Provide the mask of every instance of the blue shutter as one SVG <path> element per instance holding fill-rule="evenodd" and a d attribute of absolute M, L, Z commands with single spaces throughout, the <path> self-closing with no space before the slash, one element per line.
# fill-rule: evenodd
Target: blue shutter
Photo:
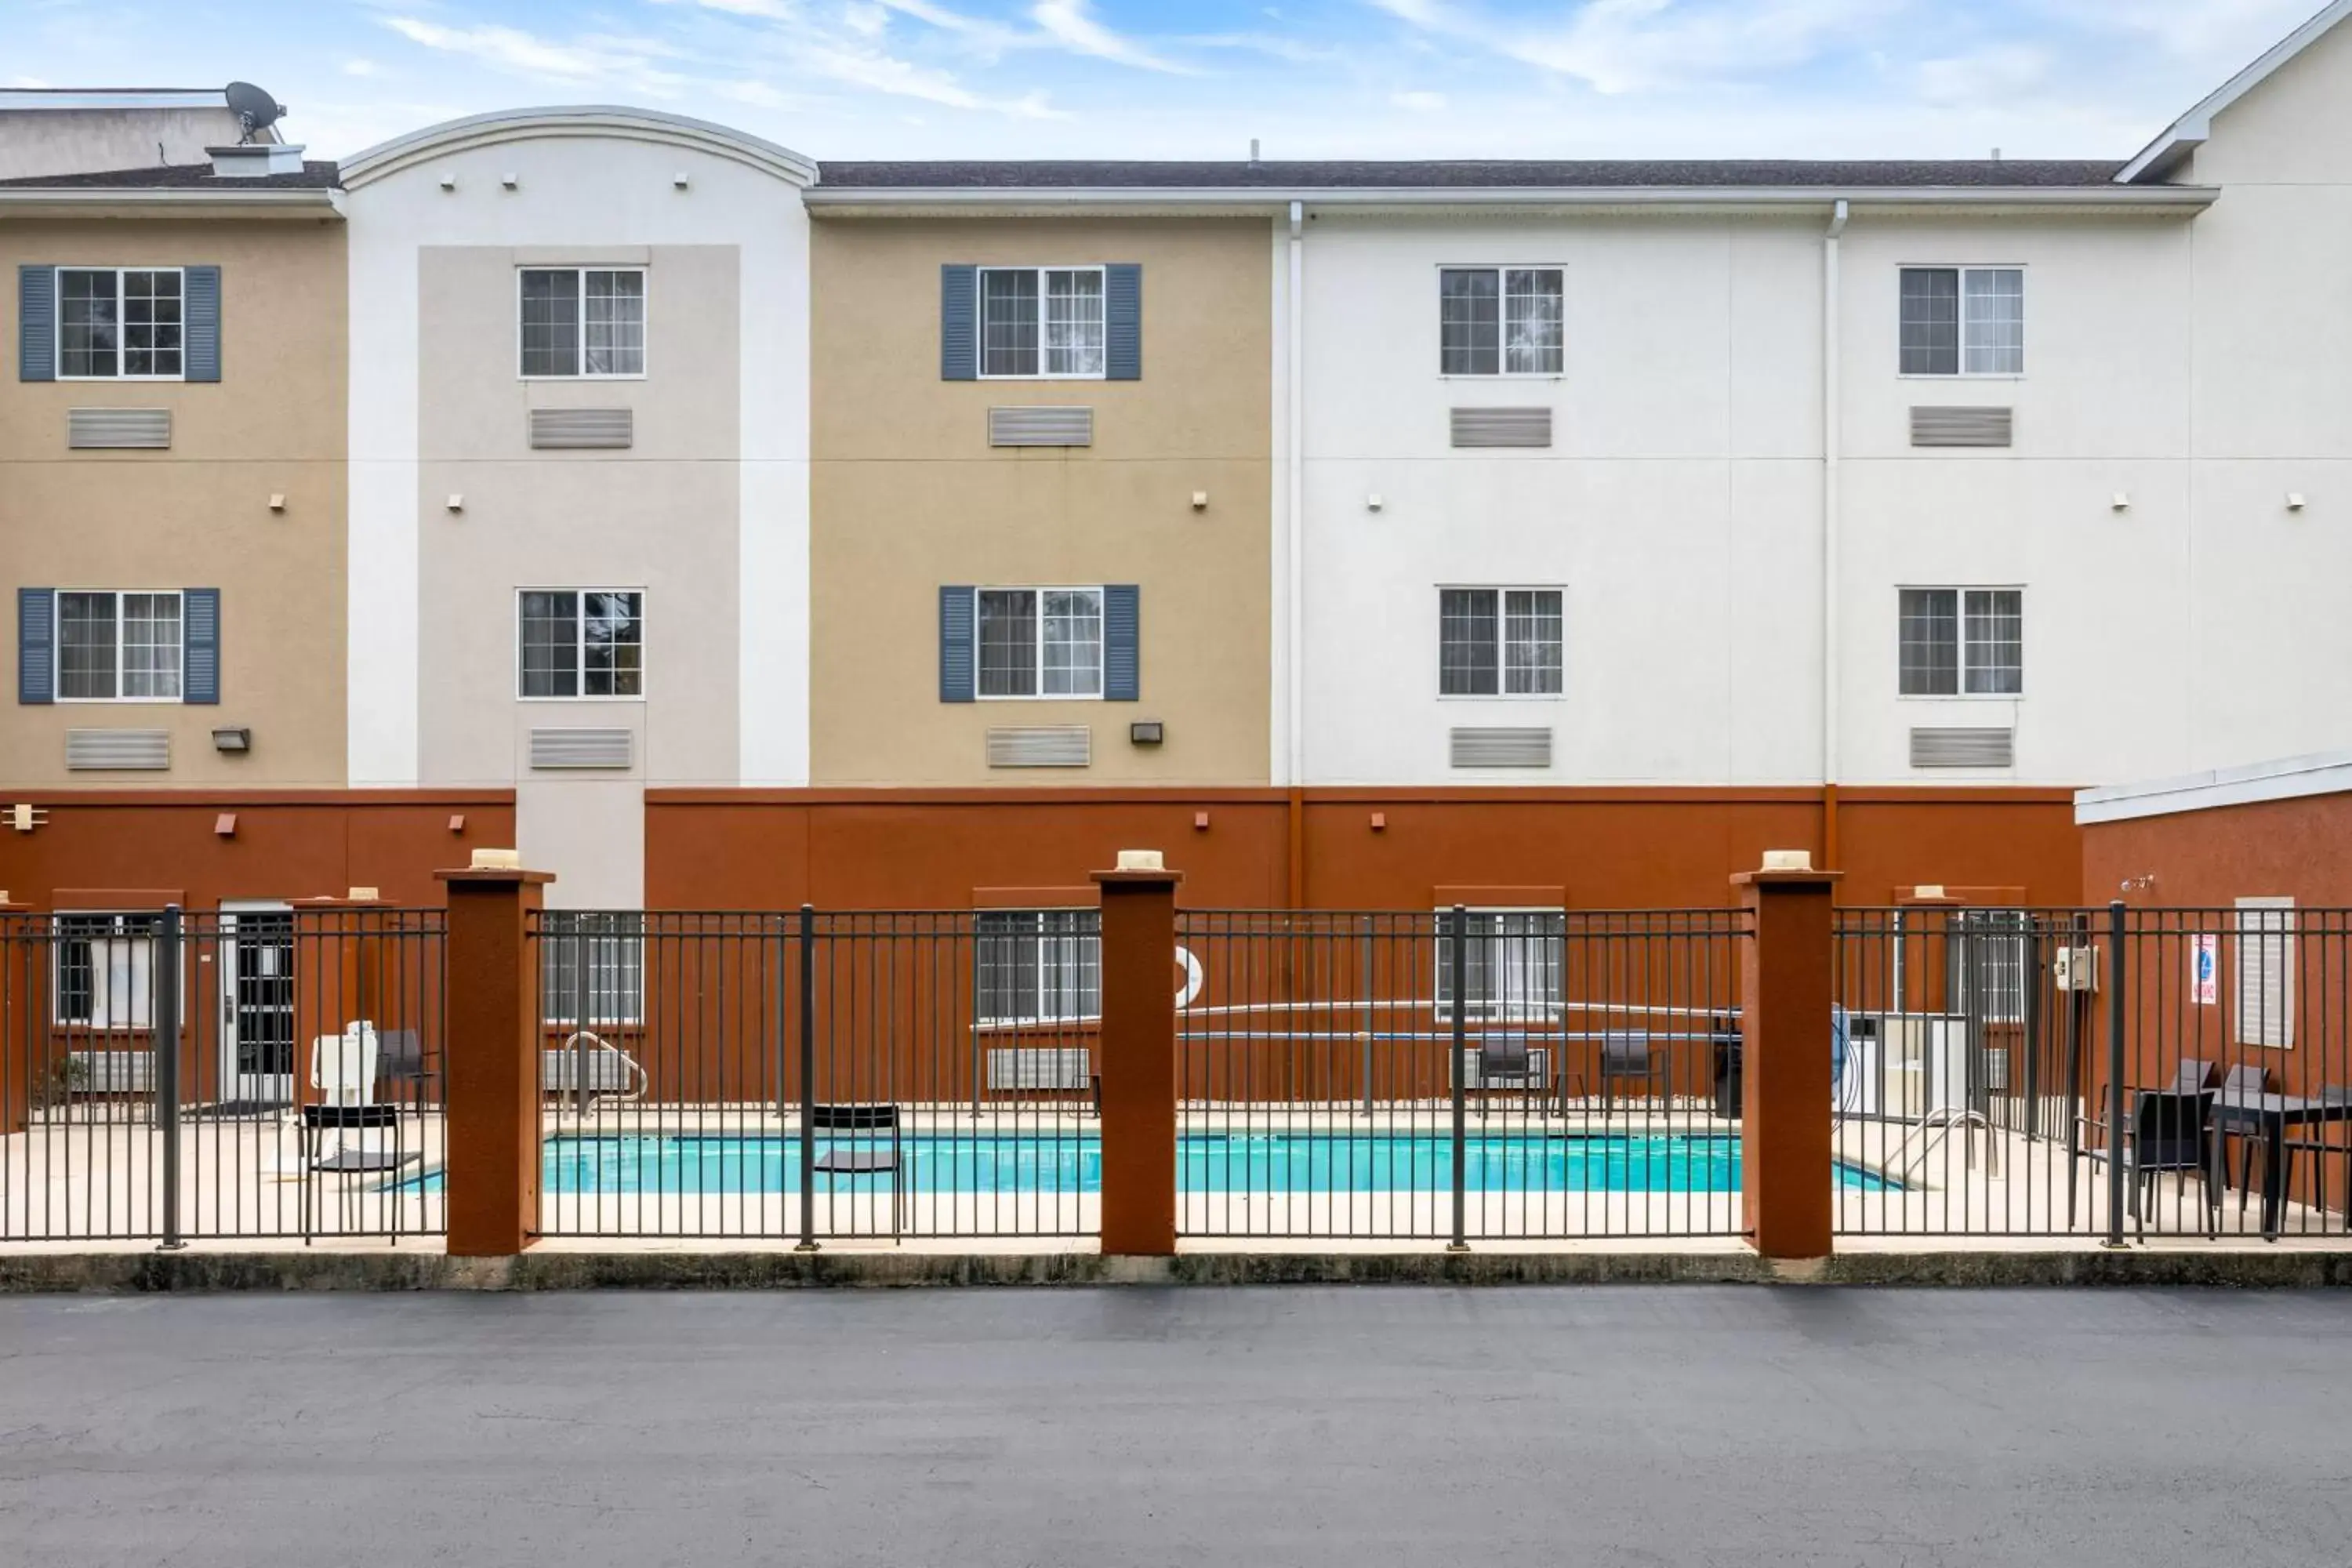
<path fill-rule="evenodd" d="M 941 379 L 951 381 L 977 380 L 978 356 L 977 326 L 977 266 L 967 264 L 946 264 L 941 268 Z"/>
<path fill-rule="evenodd" d="M 184 668 L 184 703 L 215 705 L 219 702 L 219 590 L 215 588 L 187 588 L 183 591 Z"/>
<path fill-rule="evenodd" d="M 193 383 L 218 383 L 221 379 L 220 298 L 220 268 L 213 264 L 184 268 L 184 380 Z"/>
<path fill-rule="evenodd" d="M 24 265 L 19 268 L 20 381 L 47 382 L 55 380 L 56 351 L 56 268 L 52 266 Z"/>
<path fill-rule="evenodd" d="M 55 590 L 46 587 L 20 587 L 18 592 L 19 623 L 19 704 L 51 704 L 55 699 Z"/>
<path fill-rule="evenodd" d="M 1114 584 L 1104 587 L 1105 665 L 1104 669 L 1104 698 L 1109 701 L 1139 701 L 1139 588 L 1133 584 Z"/>
<path fill-rule="evenodd" d="M 940 587 L 940 698 L 942 702 L 970 702 L 974 700 L 975 684 L 974 642 L 974 589 L 968 585 Z"/>
<path fill-rule="evenodd" d="M 1139 381 L 1141 374 L 1140 311 L 1141 268 L 1139 264 L 1110 264 L 1106 267 L 1106 378 L 1111 380 Z"/>

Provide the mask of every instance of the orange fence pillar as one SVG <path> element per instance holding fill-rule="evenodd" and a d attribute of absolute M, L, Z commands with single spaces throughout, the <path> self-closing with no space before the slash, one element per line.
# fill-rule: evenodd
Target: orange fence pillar
<path fill-rule="evenodd" d="M 446 887 L 446 1029 L 445 1172 L 448 1254 L 494 1258 L 520 1253 L 537 1238 L 541 1168 L 537 981 L 526 930 L 553 875 L 496 863 L 500 852 L 478 850 L 473 867 L 436 873 Z"/>
<path fill-rule="evenodd" d="M 1818 1258 L 1831 1253 L 1833 1186 L 1832 1105 L 1832 889 L 1838 873 L 1813 869 L 1803 852 L 1768 852 L 1765 868 L 1734 877 L 1753 929 L 1742 957 L 1744 1086 L 1742 1179 L 1747 1237 L 1761 1256 L 1778 1258 Z"/>
<path fill-rule="evenodd" d="M 0 892 L 0 1137 L 26 1131 L 37 1075 L 47 1068 L 48 1053 L 44 1049 L 46 1013 L 42 1000 L 48 947 L 45 927 L 25 904 L 11 902 L 5 892 Z"/>
<path fill-rule="evenodd" d="M 1168 1256 L 1175 1251 L 1177 1170 L 1174 892 L 1181 874 L 1164 869 L 1156 852 L 1121 851 L 1118 869 L 1093 873 L 1101 891 L 1101 1250 L 1106 1254 Z"/>

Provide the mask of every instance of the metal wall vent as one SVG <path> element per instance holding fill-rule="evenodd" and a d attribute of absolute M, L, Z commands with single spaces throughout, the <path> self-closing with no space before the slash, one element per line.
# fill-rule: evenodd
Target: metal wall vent
<path fill-rule="evenodd" d="M 66 761 L 68 769 L 98 771 L 164 770 L 170 767 L 170 739 L 166 731 L 141 729 L 70 729 L 67 732 Z"/>
<path fill-rule="evenodd" d="M 1451 410 L 1451 443 L 1454 447 L 1549 447 L 1552 444 L 1552 410 L 1548 407 L 1455 407 Z"/>
<path fill-rule="evenodd" d="M 986 1085 L 990 1090 L 1082 1090 L 1089 1088 L 1090 1058 L 1088 1050 L 1081 1047 L 996 1047 L 986 1052 Z"/>
<path fill-rule="evenodd" d="M 1093 437 L 1093 408 L 1085 406 L 1029 406 L 1025 407 L 991 407 L 988 411 L 988 439 L 992 447 L 1091 447 Z"/>
<path fill-rule="evenodd" d="M 632 765 L 634 753 L 634 732 L 625 728 L 533 728 L 530 735 L 530 763 L 533 769 L 625 769 Z"/>
<path fill-rule="evenodd" d="M 1980 406 L 1914 406 L 1910 409 L 1912 446 L 1943 447 L 2007 447 L 2012 446 L 2013 411 L 2008 407 Z"/>
<path fill-rule="evenodd" d="M 1450 730 L 1450 761 L 1454 768 L 1549 768 L 1552 762 L 1553 731 L 1546 728 L 1456 728 Z"/>
<path fill-rule="evenodd" d="M 168 449 L 172 444 L 172 422 L 169 409 L 109 408 L 72 408 L 68 411 L 68 442 L 69 448 L 109 448 Z"/>
<path fill-rule="evenodd" d="M 1083 767 L 1090 764 L 1091 732 L 1088 726 L 991 727 L 986 733 L 986 764 L 994 768 Z"/>
<path fill-rule="evenodd" d="M 1912 728 L 1909 732 L 1909 761 L 1914 768 L 2009 768 L 2014 764 L 2013 730 L 2007 728 Z"/>
<path fill-rule="evenodd" d="M 529 413 L 529 444 L 535 449 L 628 448 L 633 446 L 633 409 L 623 408 L 533 408 Z"/>

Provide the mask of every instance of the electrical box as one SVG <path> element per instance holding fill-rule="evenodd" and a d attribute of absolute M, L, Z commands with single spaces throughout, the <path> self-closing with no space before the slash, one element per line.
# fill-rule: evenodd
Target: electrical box
<path fill-rule="evenodd" d="M 2085 945 L 2057 948 L 2053 954 L 2053 973 L 2055 988 L 2063 992 L 2095 993 L 2098 989 L 2097 948 Z"/>

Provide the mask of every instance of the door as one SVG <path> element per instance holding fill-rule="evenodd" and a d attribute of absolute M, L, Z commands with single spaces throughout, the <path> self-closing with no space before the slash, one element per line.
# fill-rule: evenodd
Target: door
<path fill-rule="evenodd" d="M 222 922 L 222 1096 L 229 1101 L 274 1106 L 289 1104 L 294 1099 L 295 1023 L 293 916 L 283 905 L 224 905 Z"/>

